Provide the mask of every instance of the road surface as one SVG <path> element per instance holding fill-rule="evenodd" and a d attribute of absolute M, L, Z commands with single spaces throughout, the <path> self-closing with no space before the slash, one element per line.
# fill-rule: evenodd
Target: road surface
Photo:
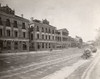
<path fill-rule="evenodd" d="M 3 69 L 0 73 L 0 79 L 50 79 L 48 78 L 52 79 L 51 77 L 53 76 L 50 74 L 55 74 L 55 72 L 57 76 L 58 74 L 62 72 L 58 72 L 57 74 L 57 71 L 61 71 L 65 72 L 62 70 L 68 69 L 66 70 L 71 71 L 68 74 L 64 73 L 62 75 L 64 74 L 68 76 L 65 76 L 66 77 L 67 77 L 73 72 L 81 65 L 87 62 L 88 62 L 88 61 L 81 59 L 82 51 L 81 49 L 70 49 L 66 50 L 63 50 L 58 53 L 57 51 L 56 54 L 52 54 L 52 52 L 48 54 L 43 54 L 42 58 L 40 55 L 39 59 L 41 60 L 37 60 L 37 62 L 31 62 L 26 65 L 20 65 L 20 67 L 15 67 L 11 69 L 9 67 L 9 69 L 5 71 L 5 69 L 3 72 Z M 11 64 L 14 66 L 16 65 Z M 64 76 L 62 77 L 61 78 L 65 77 Z M 30 60 L 32 61 L 32 59 Z"/>

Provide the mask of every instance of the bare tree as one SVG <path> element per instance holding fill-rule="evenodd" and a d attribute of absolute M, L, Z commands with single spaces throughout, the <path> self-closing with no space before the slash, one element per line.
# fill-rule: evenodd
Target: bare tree
<path fill-rule="evenodd" d="M 97 30 L 97 32 L 96 43 L 98 45 L 100 45 L 100 26 Z"/>

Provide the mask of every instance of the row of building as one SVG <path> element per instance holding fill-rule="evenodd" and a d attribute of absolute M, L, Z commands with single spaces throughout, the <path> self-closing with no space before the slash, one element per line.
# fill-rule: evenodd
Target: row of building
<path fill-rule="evenodd" d="M 0 4 L 0 52 L 17 52 L 32 51 L 45 50 L 56 49 L 69 48 L 67 47 L 71 46 L 73 38 L 69 36 L 69 32 L 66 28 L 62 29 L 59 29 L 59 30 L 55 27 L 49 24 L 49 21 L 47 20 L 46 19 L 41 21 L 36 19 L 33 19 L 29 20 L 22 17 L 24 16 L 19 16 L 15 15 L 15 11 L 11 9 L 8 5 L 4 6 L 1 6 Z"/>

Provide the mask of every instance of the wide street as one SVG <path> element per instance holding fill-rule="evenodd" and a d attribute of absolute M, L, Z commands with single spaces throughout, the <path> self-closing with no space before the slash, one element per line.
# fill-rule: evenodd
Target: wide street
<path fill-rule="evenodd" d="M 27 54 L 19 55 L 15 54 L 17 55 L 1 55 L 2 64 L 5 63 L 3 64 L 5 65 L 0 65 L 0 79 L 64 79 L 68 77 L 70 78 L 67 79 L 73 79 L 73 78 L 69 76 L 73 76 L 71 74 L 73 73 L 82 66 L 84 66 L 83 70 L 87 69 L 86 68 L 90 63 L 93 58 L 91 58 L 87 60 L 82 59 L 81 56 L 83 52 L 83 49 L 73 48 L 68 48 L 70 49 L 66 49 L 55 51 L 49 51 L 44 53 L 43 50 L 41 53 L 39 52 Z M 82 71 L 81 75 L 83 73 Z"/>
<path fill-rule="evenodd" d="M 100 79 L 100 50 L 98 50 L 98 52 L 95 57 L 91 64 L 89 66 L 84 73 L 82 77 L 82 79 Z"/>

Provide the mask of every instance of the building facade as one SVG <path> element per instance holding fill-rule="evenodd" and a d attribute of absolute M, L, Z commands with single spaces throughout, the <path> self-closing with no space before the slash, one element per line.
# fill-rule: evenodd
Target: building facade
<path fill-rule="evenodd" d="M 42 21 L 38 20 L 32 20 L 30 24 L 30 49 L 31 51 L 40 50 L 44 50 L 57 49 L 62 48 L 60 49 L 64 48 L 68 48 L 69 44 L 68 37 L 69 33 L 67 29 L 61 29 L 57 30 L 56 27 L 50 25 L 48 21 L 46 19 Z"/>
<path fill-rule="evenodd" d="M 62 48 L 60 49 L 64 48 L 68 48 L 70 43 L 69 44 L 68 38 L 69 38 L 68 34 L 69 36 L 69 32 L 65 27 L 64 29 L 60 29 L 56 31 L 56 48 Z"/>
<path fill-rule="evenodd" d="M 56 44 L 55 39 L 55 35 L 56 27 L 49 25 L 49 23 L 46 19 L 42 21 L 37 20 L 33 20 L 30 24 L 30 29 L 32 30 L 30 34 L 30 49 L 31 51 L 36 50 L 36 51 L 41 50 L 45 50 L 54 49 Z"/>
<path fill-rule="evenodd" d="M 28 33 L 29 35 L 28 31 L 29 25 L 29 20 L 26 19 L 22 17 L 15 15 L 15 11 L 10 8 L 8 7 L 10 6 L 5 5 L 7 6 L 1 6 L 0 4 L 0 51 L 2 52 L 6 52 L 4 53 L 9 52 L 9 53 L 12 52 L 16 52 L 29 51 L 29 39 L 28 35 L 29 37 Z"/>

